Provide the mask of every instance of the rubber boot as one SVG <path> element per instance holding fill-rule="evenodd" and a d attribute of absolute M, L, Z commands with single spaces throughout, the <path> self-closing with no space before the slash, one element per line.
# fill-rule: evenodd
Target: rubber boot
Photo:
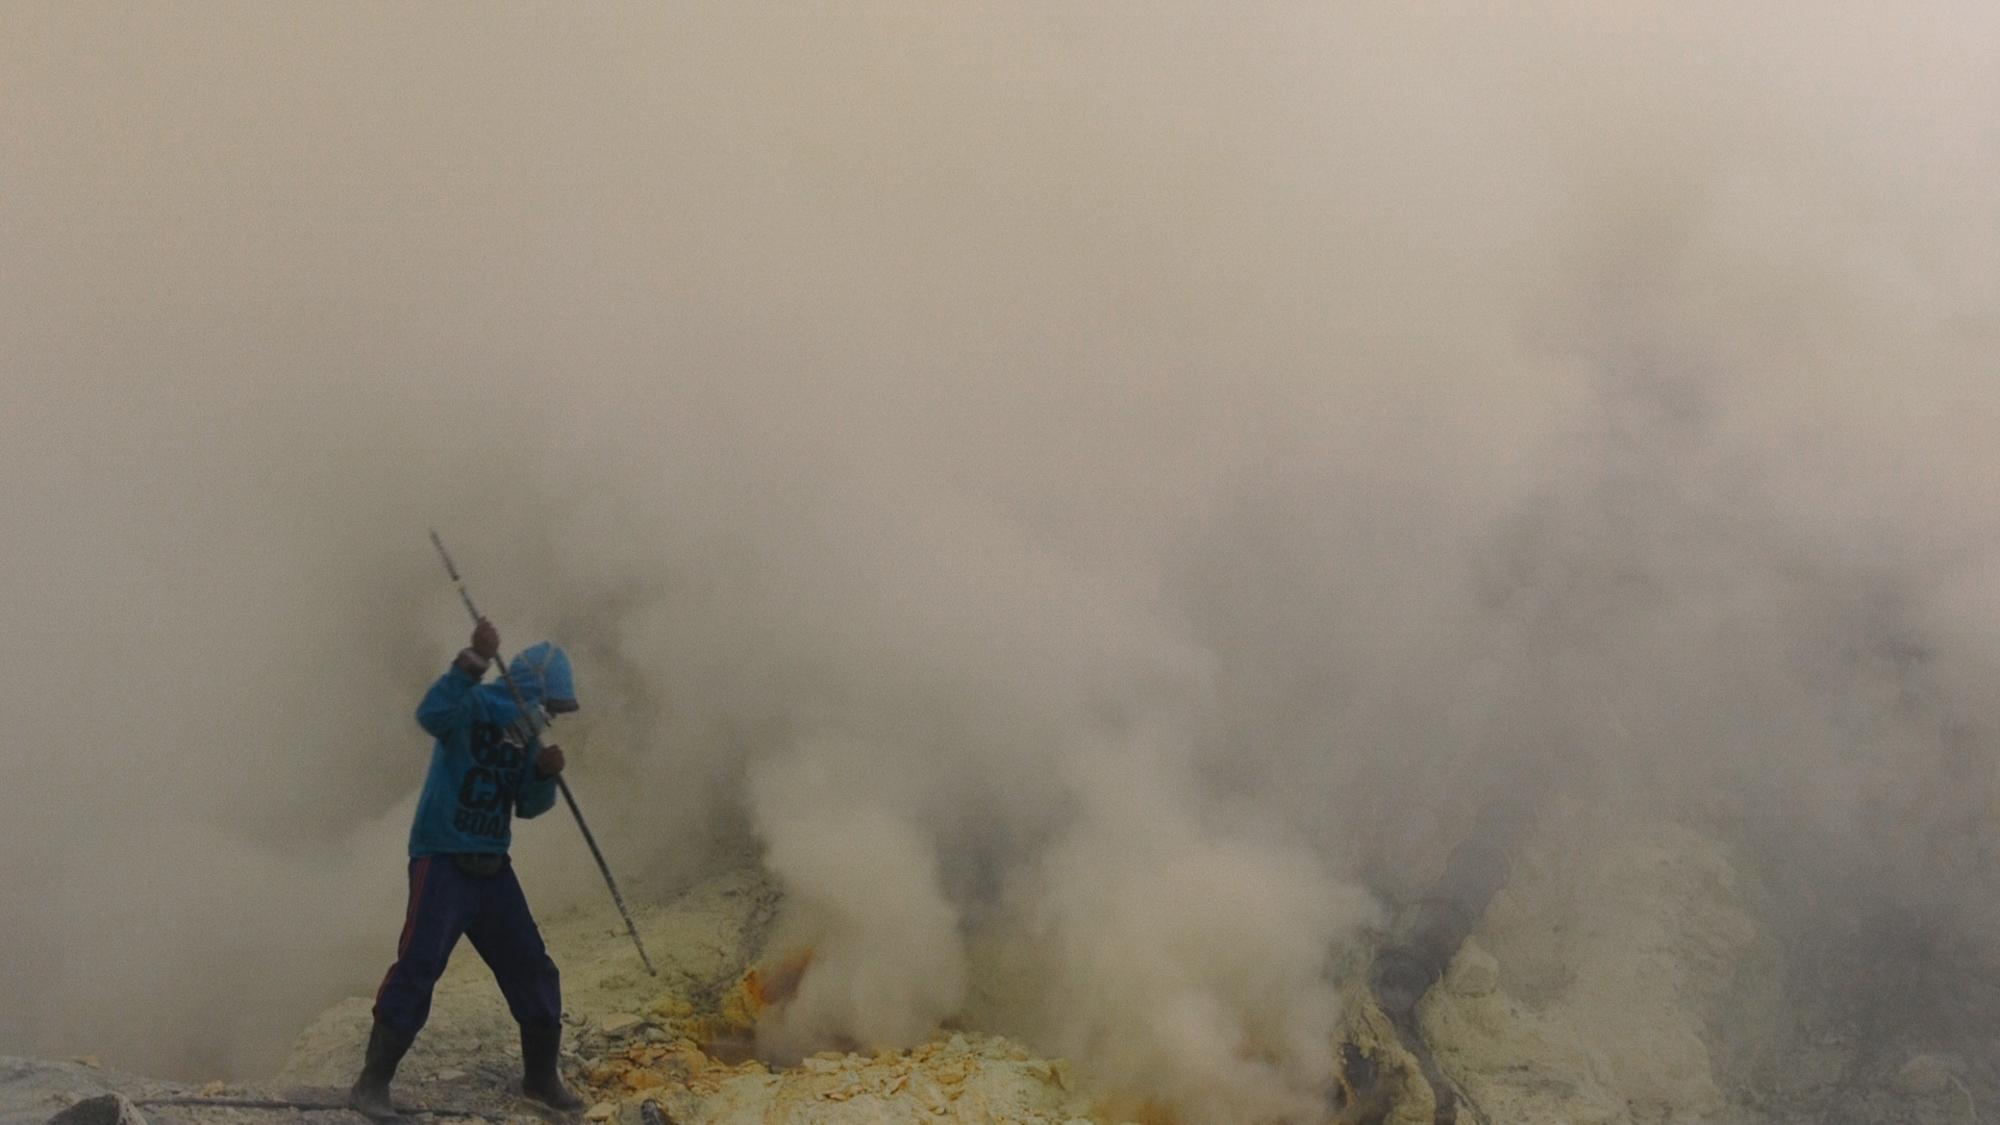
<path fill-rule="evenodd" d="M 523 1024 L 521 1028 L 521 1042 L 524 1067 L 523 1092 L 526 1097 L 563 1113 L 578 1113 L 584 1109 L 584 1103 L 565 1086 L 558 1068 L 558 1054 L 561 1032 L 561 1025 L 532 1026 Z"/>
<path fill-rule="evenodd" d="M 350 1090 L 349 1105 L 374 1121 L 394 1121 L 399 1117 L 390 1098 L 389 1085 L 401 1060 L 415 1037 L 393 1029 L 378 1020 L 374 1023 L 366 1050 L 363 1069 Z"/>

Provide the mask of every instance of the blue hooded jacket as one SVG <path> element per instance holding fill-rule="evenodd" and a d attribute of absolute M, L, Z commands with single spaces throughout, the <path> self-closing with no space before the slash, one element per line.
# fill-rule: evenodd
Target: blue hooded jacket
<path fill-rule="evenodd" d="M 546 724 L 539 706 L 546 700 L 575 701 L 571 662 L 561 648 L 544 641 L 524 650 L 509 664 L 509 671 L 531 712 L 524 723 L 505 683 L 483 684 L 455 664 L 431 686 L 416 711 L 417 722 L 437 740 L 411 832 L 409 850 L 411 857 L 459 853 L 505 854 L 511 842 L 511 815 L 534 818 L 552 807 L 556 794 L 555 779 L 534 776 L 539 743 L 528 735 Z"/>

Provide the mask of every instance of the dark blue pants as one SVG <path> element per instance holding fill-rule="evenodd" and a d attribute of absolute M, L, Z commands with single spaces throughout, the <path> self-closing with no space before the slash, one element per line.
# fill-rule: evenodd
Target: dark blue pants
<path fill-rule="evenodd" d="M 448 855 L 413 857 L 409 870 L 409 902 L 396 958 L 375 995 L 374 1018 L 399 1031 L 413 1035 L 427 1022 L 434 987 L 461 935 L 466 936 L 492 971 L 515 1019 L 524 1026 L 556 1026 L 561 1016 L 559 973 L 545 946 L 509 860 L 496 873 L 484 877 L 463 873 Z"/>

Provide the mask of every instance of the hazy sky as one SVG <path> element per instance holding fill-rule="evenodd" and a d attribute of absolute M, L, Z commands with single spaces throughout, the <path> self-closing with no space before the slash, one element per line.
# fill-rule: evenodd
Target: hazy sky
<path fill-rule="evenodd" d="M 1871 853 L 1910 825 L 1957 824 L 1992 793 L 2000 410 L 2000 17 L 1990 5 L 1489 5 L 1469 13 L 1326 4 L 700 6 L 0 4 L 0 623 L 7 644 L 0 808 L 0 1052 L 73 1053 L 179 1072 L 256 1071 L 320 1003 L 370 989 L 393 948 L 404 834 L 426 747 L 409 711 L 465 630 L 423 534 L 441 528 L 513 648 L 547 632 L 576 650 L 594 727 L 574 779 L 614 857 L 665 882 L 691 874 L 746 827 L 828 937 L 826 982 L 872 981 L 881 1011 L 808 992 L 796 1034 L 907 1037 L 960 1002 L 961 935 L 981 918 L 1049 956 L 1047 1040 L 1091 1052 L 1124 1026 L 1179 1028 L 1098 1061 L 1141 1085 L 1192 1073 L 1225 1103 L 1282 1112 L 1324 1078 L 1310 1057 L 1335 1013 L 1317 960 L 1450 844 L 1448 824 L 1505 778 L 1532 789 L 1568 771 L 1615 796 L 1722 787 Z M 599 893 L 573 833 L 552 819 L 519 834 L 530 892 L 547 905 Z M 1234 1033 L 1276 1045 L 1269 1069 L 1186 1070 Z M 1887 780 L 1902 797 L 1893 834 L 1863 807 Z M 923 988 L 893 986 L 909 957 L 928 958 Z"/>

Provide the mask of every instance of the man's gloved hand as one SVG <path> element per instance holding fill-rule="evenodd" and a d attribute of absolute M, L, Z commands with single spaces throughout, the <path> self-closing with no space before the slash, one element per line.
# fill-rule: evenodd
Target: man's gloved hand
<path fill-rule="evenodd" d="M 497 628 L 488 620 L 482 617 L 478 621 L 471 636 L 470 649 L 489 662 L 496 658 L 499 652 L 500 640 Z"/>
<path fill-rule="evenodd" d="M 459 653 L 454 662 L 457 668 L 474 679 L 481 679 L 499 653 L 499 636 L 496 626 L 482 617 L 478 621 L 472 635 L 470 645 Z"/>
<path fill-rule="evenodd" d="M 538 777 L 551 778 L 561 773 L 565 764 L 565 758 L 559 746 L 547 743 L 542 748 L 537 760 L 535 771 Z"/>

